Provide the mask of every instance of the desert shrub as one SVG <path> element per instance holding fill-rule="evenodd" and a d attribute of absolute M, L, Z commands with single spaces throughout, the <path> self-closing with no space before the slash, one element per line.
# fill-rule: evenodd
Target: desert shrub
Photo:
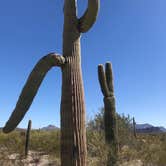
<path fill-rule="evenodd" d="M 107 155 L 110 151 L 111 156 L 113 156 L 115 155 L 111 152 L 114 150 L 108 147 L 112 147 L 105 144 L 104 127 L 104 123 L 103 119 L 104 115 L 104 111 L 102 108 L 99 113 L 95 115 L 94 119 L 91 119 L 87 124 L 87 128 L 88 148 L 88 153 L 89 157 L 92 157 L 97 156 L 100 162 L 97 162 L 96 165 L 102 165 L 104 166 L 108 164 L 106 164 L 108 155 Z M 127 151 L 122 153 L 120 153 L 119 151 L 119 159 L 121 159 L 122 158 L 120 155 L 122 154 L 123 156 L 123 159 L 127 159 L 135 158 L 136 154 L 132 152 L 136 150 L 134 148 L 130 149 L 130 146 L 137 146 L 137 145 L 134 139 L 133 132 L 132 134 L 131 118 L 128 116 L 121 115 L 117 114 L 118 135 L 118 143 L 120 150 L 125 144 L 128 148 L 129 147 Z"/>
<path fill-rule="evenodd" d="M 25 137 L 20 135 L 20 132 L 16 131 L 13 132 L 9 134 L 5 134 L 1 132 L 0 133 L 0 147 L 7 149 L 8 152 L 11 153 L 16 153 L 23 154 L 24 152 Z"/>
<path fill-rule="evenodd" d="M 143 139 L 144 141 L 141 147 L 143 147 L 142 148 L 139 153 L 140 158 L 141 158 L 145 165 L 150 166 L 150 165 L 161 166 L 165 166 L 166 160 L 166 134 L 164 133 L 162 134 L 142 134 L 140 137 L 140 139 Z"/>
<path fill-rule="evenodd" d="M 117 118 L 118 134 L 118 138 L 119 146 L 122 147 L 124 145 L 133 144 L 134 140 L 134 139 L 132 131 L 132 123 L 131 125 L 132 120 L 129 115 L 127 116 L 126 117 L 123 113 L 122 115 L 117 114 L 116 116 Z M 89 120 L 89 122 L 87 124 L 87 130 L 92 131 L 96 131 L 102 133 L 104 136 L 104 120 L 103 122 L 104 111 L 102 107 L 99 112 L 95 115 L 94 119 Z"/>
<path fill-rule="evenodd" d="M 129 115 L 125 116 L 124 114 L 121 115 L 117 114 L 117 120 L 118 130 L 119 146 L 120 148 L 124 146 L 125 145 L 131 146 L 135 144 L 135 141 L 133 133 L 132 122 L 131 124 L 132 120 Z"/>
<path fill-rule="evenodd" d="M 95 166 L 105 166 L 106 164 L 107 159 L 108 147 L 105 143 L 104 138 L 104 134 L 102 132 L 94 131 L 89 131 L 88 129 L 87 134 L 87 140 L 88 156 L 88 163 L 89 161 L 88 165 Z"/>
<path fill-rule="evenodd" d="M 133 134 L 132 121 L 133 120 L 129 117 L 131 116 L 126 116 L 123 114 L 121 115 L 117 114 L 118 133 L 119 149 L 119 163 L 123 163 L 126 161 L 141 159 L 144 165 L 147 166 L 165 166 L 166 160 L 166 134 L 145 134 L 147 133 L 141 134 L 142 133 L 137 134 L 137 138 L 136 140 Z M 107 154 L 109 150 L 105 144 L 104 137 L 104 128 L 103 117 L 104 113 L 102 108 L 101 111 L 92 119 L 87 123 L 87 127 L 88 149 L 88 153 L 89 157 L 92 157 L 97 156 L 98 160 L 96 159 L 96 165 L 100 165 L 105 163 Z"/>
<path fill-rule="evenodd" d="M 30 144 L 30 148 L 31 150 L 42 151 L 48 154 L 50 154 L 58 156 L 60 155 L 60 131 L 41 131 L 35 130 L 37 131 L 32 131 L 31 133 Z"/>
<path fill-rule="evenodd" d="M 30 144 L 30 150 L 38 151 L 42 151 L 47 153 L 48 154 L 54 154 L 57 156 L 59 156 L 60 150 L 60 131 L 43 131 L 33 130 L 31 131 Z M 15 131 L 9 134 L 5 134 L 1 132 L 0 133 L 0 148 L 5 148 L 8 152 L 13 153 L 15 153 L 24 154 L 25 146 L 25 135 L 22 135 L 20 131 Z"/>

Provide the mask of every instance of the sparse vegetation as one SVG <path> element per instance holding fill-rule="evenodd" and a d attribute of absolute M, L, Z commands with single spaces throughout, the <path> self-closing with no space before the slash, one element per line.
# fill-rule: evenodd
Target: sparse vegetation
<path fill-rule="evenodd" d="M 15 131 L 9 134 L 4 134 L 0 131 L 0 166 L 6 166 L 7 162 L 12 165 L 20 165 L 26 162 L 41 163 L 42 158 L 46 158 L 49 162 L 51 166 L 51 164 L 55 166 L 60 166 L 60 130 L 53 131 L 31 130 L 31 136 L 30 141 L 31 143 L 29 148 L 30 152 L 26 161 L 24 155 L 25 136 L 22 131 Z M 135 163 L 137 162 L 141 164 L 142 162 L 142 166 L 165 166 L 166 160 L 166 133 L 156 134 L 137 134 L 137 139 L 134 138 L 131 122 L 132 124 L 132 120 L 129 116 L 119 115 L 117 114 L 118 123 L 119 141 L 119 157 L 118 166 L 124 166 L 124 162 L 127 165 L 131 165 L 128 163 Z M 107 156 L 109 148 L 105 143 L 104 131 L 103 122 L 103 110 L 96 115 L 94 119 L 90 120 L 87 124 L 87 136 L 88 158 L 87 165 L 92 166 L 106 166 L 107 160 Z"/>
<path fill-rule="evenodd" d="M 0 165 L 3 166 L 10 165 L 14 165 L 18 166 L 21 165 L 25 165 L 25 163 L 39 163 L 41 160 L 48 159 L 48 163 L 58 166 L 60 165 L 60 131 L 46 131 L 32 130 L 31 133 L 30 141 L 31 143 L 29 148 L 30 152 L 29 152 L 26 160 L 25 155 L 25 147 L 25 136 L 26 136 L 23 131 L 15 131 L 9 134 L 5 134 L 1 132 L 0 133 Z"/>
<path fill-rule="evenodd" d="M 166 157 L 166 133 L 146 134 L 140 134 L 142 133 L 137 134 L 137 138 L 136 140 L 133 134 L 132 122 L 132 118 L 128 115 L 128 116 L 123 115 L 119 115 L 117 114 L 118 131 L 119 145 L 119 158 L 118 165 L 123 165 L 125 162 L 127 166 L 131 162 L 129 161 L 133 162 L 132 166 L 136 166 L 133 164 L 137 162 L 140 163 L 140 166 L 165 166 L 166 160 L 165 155 Z M 89 121 L 88 124 L 88 132 L 90 132 L 91 133 L 91 137 L 87 137 L 88 139 L 88 148 L 90 144 L 91 149 L 88 149 L 89 155 L 90 157 L 92 152 L 96 149 L 97 149 L 95 155 L 99 157 L 99 162 L 95 165 L 101 165 L 105 166 L 103 160 L 107 159 L 106 158 L 108 148 L 104 146 L 104 139 L 103 135 L 104 129 L 103 120 L 104 112 L 103 110 L 97 114 L 94 119 Z M 100 157 L 100 153 L 101 151 L 102 155 Z M 101 143 L 102 145 L 104 147 L 101 147 Z M 104 152 L 102 151 L 104 148 Z M 93 144 L 94 146 L 91 145 Z"/>

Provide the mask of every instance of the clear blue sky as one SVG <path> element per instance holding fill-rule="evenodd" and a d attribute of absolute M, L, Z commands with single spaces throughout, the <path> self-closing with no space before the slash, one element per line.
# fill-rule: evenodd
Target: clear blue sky
<path fill-rule="evenodd" d="M 82 35 L 81 41 L 82 45 L 82 65 L 87 115 L 87 118 L 93 117 L 103 105 L 103 97 L 100 90 L 97 75 L 97 65 L 107 61 L 111 61 L 113 65 L 116 102 L 117 106 L 117 112 L 127 114 L 134 116 L 138 123 L 143 123 L 147 122 L 152 124 L 166 127 L 166 32 L 166 0 L 101 0 L 100 12 L 97 21 L 91 30 L 87 33 Z M 63 12 L 63 0 L 30 0 L 26 1 L 18 0 L 0 0 L 0 74 L 1 78 L 0 95 L 0 126 L 4 126 L 12 112 L 22 88 L 30 72 L 38 60 L 43 56 L 50 52 L 62 53 Z M 58 126 L 60 125 L 60 113 L 61 81 L 61 72 L 59 68 L 54 68 L 49 72 L 41 86 L 37 95 L 30 109 L 19 126 L 23 128 L 27 126 L 28 119 L 32 119 L 33 127 L 37 128 L 51 124 Z M 87 0 L 78 0 L 79 16 L 81 16 L 85 9 L 87 4 Z"/>

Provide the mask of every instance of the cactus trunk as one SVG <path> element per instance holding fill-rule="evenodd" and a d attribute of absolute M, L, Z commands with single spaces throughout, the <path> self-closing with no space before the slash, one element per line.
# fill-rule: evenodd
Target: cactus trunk
<path fill-rule="evenodd" d="M 32 122 L 33 121 L 29 120 L 27 129 L 26 136 L 25 149 L 25 156 L 29 155 L 28 154 L 30 141 L 30 134 L 32 123 Z"/>
<path fill-rule="evenodd" d="M 116 115 L 115 108 L 115 99 L 112 95 L 112 97 L 104 97 L 104 118 L 105 134 L 105 139 L 106 143 L 111 147 L 109 148 L 110 152 L 108 154 L 108 159 L 107 166 L 116 166 L 116 165 L 118 158 L 118 144 L 117 127 Z"/>
<path fill-rule="evenodd" d="M 63 70 L 62 96 L 61 105 L 61 161 L 62 161 L 61 165 L 64 166 L 68 165 L 71 166 L 85 166 L 86 164 L 86 140 L 85 119 L 85 110 L 84 99 L 82 82 L 80 66 L 79 63 L 80 63 L 78 58 L 76 57 L 69 57 L 69 62 Z"/>
<path fill-rule="evenodd" d="M 64 68 L 62 68 L 62 88 L 61 111 L 61 165 L 64 166 L 68 165 L 69 166 L 86 166 L 86 139 L 85 118 L 85 110 L 84 99 L 83 86 L 81 69 L 80 50 L 80 41 L 79 37 L 80 35 L 74 26 L 77 24 L 72 24 L 72 28 L 70 24 L 68 25 L 64 24 L 64 41 L 63 45 L 64 49 L 63 54 L 67 62 Z M 66 26 L 69 26 L 69 30 L 68 30 Z M 74 29 L 76 30 L 74 33 Z"/>
<path fill-rule="evenodd" d="M 84 21 L 88 19 L 85 18 L 86 14 L 85 13 L 84 19 L 78 20 L 77 15 L 76 0 L 65 0 L 64 9 L 64 20 L 63 43 L 63 55 L 66 61 L 66 65 L 62 69 L 62 88 L 61 111 L 61 165 L 64 166 L 68 165 L 69 166 L 86 166 L 86 157 L 87 153 L 86 146 L 86 139 L 85 116 L 85 109 L 84 98 L 83 85 L 81 67 L 80 39 L 81 31 L 86 31 L 91 27 L 84 27 Z M 86 25 L 89 25 L 88 21 Z"/>

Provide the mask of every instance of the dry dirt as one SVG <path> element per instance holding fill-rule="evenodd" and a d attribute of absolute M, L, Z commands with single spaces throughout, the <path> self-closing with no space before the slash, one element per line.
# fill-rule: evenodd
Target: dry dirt
<path fill-rule="evenodd" d="M 29 151 L 28 155 L 25 159 L 25 156 L 20 156 L 19 154 L 15 153 L 9 155 L 5 150 L 6 149 L 1 149 L 0 164 L 0 166 L 60 166 L 60 161 L 57 159 L 50 158 L 50 156 L 42 152 Z"/>
<path fill-rule="evenodd" d="M 126 162 L 120 165 L 121 166 L 143 166 L 143 162 L 142 164 L 141 160 L 135 160 L 127 162 Z"/>
<path fill-rule="evenodd" d="M 29 151 L 28 155 L 25 159 L 25 156 L 20 156 L 19 154 L 15 153 L 9 155 L 9 152 L 8 154 L 7 149 L 1 147 L 0 150 L 0 166 L 60 166 L 60 162 L 59 160 L 52 157 L 52 158 L 48 155 L 42 152 L 33 151 Z M 132 160 L 134 161 L 129 161 L 119 165 L 120 166 L 143 166 L 143 162 L 142 164 L 141 160 Z"/>

